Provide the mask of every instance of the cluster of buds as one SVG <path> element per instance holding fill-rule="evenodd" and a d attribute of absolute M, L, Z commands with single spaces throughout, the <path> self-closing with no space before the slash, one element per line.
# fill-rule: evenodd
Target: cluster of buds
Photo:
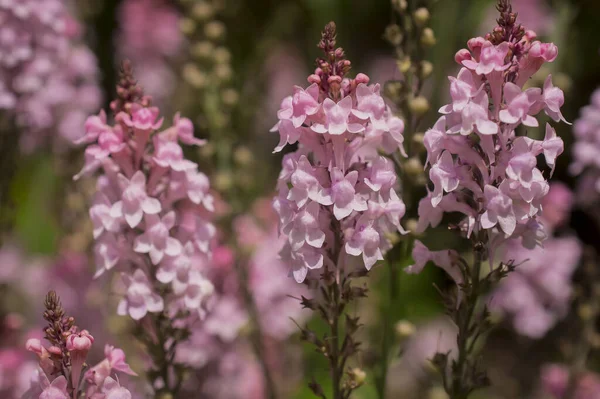
<path fill-rule="evenodd" d="M 131 393 L 111 377 L 113 370 L 118 371 L 131 375 L 136 375 L 126 363 L 124 352 L 107 345 L 105 352 L 106 358 L 97 365 L 87 370 L 82 381 L 83 370 L 87 366 L 85 361 L 94 341 L 93 336 L 86 330 L 80 330 L 76 325 L 73 317 L 66 316 L 59 299 L 55 291 L 50 291 L 46 297 L 45 304 L 44 319 L 48 322 L 48 326 L 44 330 L 46 340 L 51 344 L 46 348 L 39 339 L 29 339 L 26 344 L 27 350 L 36 353 L 39 358 L 40 371 L 32 381 L 32 386 L 24 397 L 28 398 L 53 399 L 60 399 L 79 398 L 85 391 L 85 397 L 96 399 L 131 398 Z"/>

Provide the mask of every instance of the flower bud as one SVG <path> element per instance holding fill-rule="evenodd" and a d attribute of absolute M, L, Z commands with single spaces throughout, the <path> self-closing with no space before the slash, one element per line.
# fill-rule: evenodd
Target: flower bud
<path fill-rule="evenodd" d="M 215 76 L 222 81 L 229 81 L 231 78 L 233 74 L 231 67 L 227 64 L 222 64 L 224 65 L 217 65 L 215 68 L 214 73 L 215 71 Z"/>
<path fill-rule="evenodd" d="M 416 231 L 418 226 L 418 222 L 416 219 L 412 218 L 406 220 L 405 224 L 406 230 L 407 230 L 414 236 L 419 236 L 422 234 L 416 233 Z"/>
<path fill-rule="evenodd" d="M 196 22 L 193 20 L 189 18 L 182 18 L 179 25 L 180 29 L 180 30 L 184 35 L 188 35 L 188 36 L 193 34 L 196 28 Z"/>
<path fill-rule="evenodd" d="M 199 151 L 201 156 L 204 158 L 211 158 L 215 153 L 215 149 L 213 145 L 209 142 L 202 146 Z"/>
<path fill-rule="evenodd" d="M 424 133 L 420 132 L 414 133 L 412 140 L 413 144 L 420 147 L 421 148 L 423 147 L 424 139 Z"/>
<path fill-rule="evenodd" d="M 207 20 L 213 16 L 214 12 L 213 6 L 205 1 L 199 1 L 201 2 L 196 2 L 191 11 L 193 17 L 198 21 L 203 22 Z"/>
<path fill-rule="evenodd" d="M 387 41 L 394 46 L 400 46 L 402 42 L 403 38 L 400 27 L 398 25 L 392 24 L 393 25 L 388 25 L 385 30 L 384 36 Z"/>
<path fill-rule="evenodd" d="M 242 166 L 247 166 L 251 164 L 253 162 L 254 158 L 252 153 L 248 147 L 244 146 L 240 146 L 235 150 L 233 155 L 234 161 L 238 164 Z"/>
<path fill-rule="evenodd" d="M 472 58 L 471 53 L 466 49 L 460 49 L 455 55 L 455 60 L 458 64 L 462 65 L 462 62 L 466 60 L 471 60 Z"/>
<path fill-rule="evenodd" d="M 401 320 L 396 323 L 395 327 L 395 331 L 398 337 L 402 339 L 405 339 L 410 337 L 414 335 L 416 331 L 416 326 L 415 328 L 414 324 L 407 320 Z"/>
<path fill-rule="evenodd" d="M 419 8 L 414 12 L 413 16 L 415 23 L 418 27 L 422 27 L 426 25 L 430 18 L 430 14 L 427 8 L 423 7 L 420 8 Z"/>
<path fill-rule="evenodd" d="M 191 52 L 194 57 L 198 59 L 209 59 L 214 51 L 214 47 L 213 43 L 207 40 L 205 40 L 194 44 L 192 48 L 191 47 Z"/>
<path fill-rule="evenodd" d="M 230 189 L 233 185 L 234 180 L 230 172 L 226 171 L 222 171 L 215 174 L 214 183 L 216 189 L 222 191 L 226 191 Z"/>
<path fill-rule="evenodd" d="M 404 11 L 407 9 L 408 5 L 407 0 L 392 0 L 392 6 L 398 10 L 399 11 Z"/>
<path fill-rule="evenodd" d="M 223 47 L 219 47 L 214 50 L 214 52 L 213 57 L 216 63 L 221 64 L 229 63 L 231 59 L 231 54 L 227 48 Z"/>
<path fill-rule="evenodd" d="M 405 56 L 400 60 L 397 61 L 398 68 L 401 73 L 405 74 L 409 71 L 412 66 L 412 64 L 411 60 L 409 56 Z"/>
<path fill-rule="evenodd" d="M 402 82 L 397 80 L 398 81 L 389 81 L 385 83 L 384 88 L 384 95 L 390 98 L 393 99 L 397 98 L 400 94 L 402 89 Z"/>
<path fill-rule="evenodd" d="M 366 378 L 366 372 L 361 369 L 356 367 L 356 368 L 351 369 L 348 373 L 355 387 L 361 386 L 365 382 Z"/>
<path fill-rule="evenodd" d="M 448 395 L 442 387 L 432 387 L 429 391 L 427 395 L 427 399 L 449 399 Z"/>
<path fill-rule="evenodd" d="M 430 108 L 429 102 L 426 98 L 422 96 L 418 96 L 409 100 L 409 107 L 411 111 L 412 112 L 417 116 L 421 116 L 428 112 Z"/>
<path fill-rule="evenodd" d="M 211 21 L 205 25 L 204 30 L 204 34 L 210 39 L 216 41 L 221 39 L 225 36 L 226 30 L 225 26 L 222 22 L 218 21 Z"/>
<path fill-rule="evenodd" d="M 229 106 L 233 106 L 237 104 L 239 100 L 239 95 L 238 93 L 235 89 L 229 88 L 223 90 L 221 97 L 224 104 Z"/>
<path fill-rule="evenodd" d="M 422 33 L 421 38 L 421 44 L 426 47 L 431 47 L 435 45 L 436 43 L 436 39 L 433 30 L 430 28 L 425 28 Z"/>
<path fill-rule="evenodd" d="M 206 75 L 195 65 L 191 63 L 187 63 L 189 64 L 184 65 L 182 73 L 184 80 L 194 88 L 199 89 L 203 88 L 206 84 Z"/>
<path fill-rule="evenodd" d="M 433 64 L 430 62 L 425 60 L 420 62 L 420 77 L 421 79 L 425 79 L 429 77 L 432 74 L 433 70 Z"/>

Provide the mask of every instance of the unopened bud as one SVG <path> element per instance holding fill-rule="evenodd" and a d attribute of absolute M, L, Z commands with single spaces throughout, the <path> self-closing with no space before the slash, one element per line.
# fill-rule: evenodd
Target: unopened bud
<path fill-rule="evenodd" d="M 594 312 L 592 308 L 589 304 L 583 304 L 579 306 L 578 310 L 578 314 L 581 319 L 585 321 L 589 320 L 590 318 L 594 316 Z"/>
<path fill-rule="evenodd" d="M 193 7 L 191 11 L 193 17 L 198 21 L 203 22 L 209 19 L 213 15 L 214 11 L 213 6 L 205 1 L 198 1 Z"/>
<path fill-rule="evenodd" d="M 408 338 L 414 335 L 416 331 L 416 326 L 415 328 L 414 324 L 407 320 L 401 320 L 396 323 L 395 327 L 395 331 L 398 337 L 402 338 L 403 339 Z"/>
<path fill-rule="evenodd" d="M 424 133 L 420 132 L 414 133 L 412 140 L 413 144 L 418 145 L 416 146 L 422 147 L 424 142 Z"/>
<path fill-rule="evenodd" d="M 188 36 L 193 34 L 196 28 L 196 22 L 193 20 L 189 18 L 182 18 L 179 25 L 180 29 L 180 30 L 184 35 L 188 35 Z"/>
<path fill-rule="evenodd" d="M 251 164 L 253 162 L 254 158 L 252 153 L 248 147 L 244 146 L 240 146 L 235 150 L 233 155 L 234 159 L 235 162 L 242 166 L 247 166 Z"/>
<path fill-rule="evenodd" d="M 404 164 L 404 170 L 408 176 L 412 178 L 416 178 L 423 174 L 424 169 L 423 165 L 418 157 L 410 157 Z"/>
<path fill-rule="evenodd" d="M 418 221 L 412 217 L 404 222 L 406 230 L 407 230 L 414 236 L 419 236 L 420 234 L 416 232 L 418 227 Z"/>
<path fill-rule="evenodd" d="M 161 393 L 157 394 L 157 399 L 174 399 L 173 395 L 170 393 Z"/>
<path fill-rule="evenodd" d="M 384 88 L 384 94 L 391 99 L 395 99 L 396 98 L 400 95 L 402 88 L 402 82 L 400 81 L 389 81 L 385 83 Z"/>
<path fill-rule="evenodd" d="M 432 74 L 433 70 L 433 64 L 430 62 L 425 60 L 420 63 L 420 77 L 421 79 L 425 79 L 429 77 Z"/>
<path fill-rule="evenodd" d="M 209 39 L 214 40 L 218 40 L 222 39 L 225 35 L 226 30 L 225 26 L 222 22 L 218 21 L 211 21 L 205 25 L 204 29 L 204 33 Z"/>
<path fill-rule="evenodd" d="M 184 80 L 190 84 L 194 88 L 199 89 L 204 87 L 206 83 L 206 75 L 195 65 L 191 63 L 187 63 L 189 64 L 184 65 L 182 73 Z"/>
<path fill-rule="evenodd" d="M 407 9 L 408 5 L 407 0 L 392 0 L 392 4 L 394 8 L 395 8 L 399 11 L 404 11 Z"/>
<path fill-rule="evenodd" d="M 434 32 L 431 28 L 425 28 L 422 33 L 421 38 L 421 44 L 426 47 L 431 47 L 435 45 L 436 44 L 436 40 Z"/>
<path fill-rule="evenodd" d="M 229 63 L 231 59 L 231 54 L 229 50 L 227 48 L 223 47 L 219 47 L 214 50 L 214 55 L 213 55 L 215 62 L 220 64 Z"/>
<path fill-rule="evenodd" d="M 215 68 L 214 73 L 215 71 L 215 76 L 221 80 L 222 81 L 229 81 L 231 78 L 233 74 L 231 67 L 227 64 L 222 64 L 224 65 L 217 65 Z"/>
<path fill-rule="evenodd" d="M 230 189 L 233 185 L 233 178 L 230 172 L 224 171 L 216 173 L 216 174 L 214 178 L 214 183 L 215 187 L 217 190 L 226 191 Z"/>
<path fill-rule="evenodd" d="M 366 379 L 366 372 L 359 368 L 353 368 L 349 373 L 350 376 L 356 387 L 361 386 L 359 385 L 365 384 L 364 383 Z"/>
<path fill-rule="evenodd" d="M 398 46 L 402 43 L 403 37 L 401 30 L 399 26 L 395 24 L 391 24 L 386 27 L 384 35 L 385 39 L 389 42 L 394 46 Z"/>
<path fill-rule="evenodd" d="M 416 10 L 413 15 L 415 23 L 417 26 L 422 27 L 426 25 L 430 18 L 430 14 L 427 8 L 423 7 L 421 7 Z"/>
<path fill-rule="evenodd" d="M 409 100 L 409 107 L 411 111 L 412 112 L 417 116 L 421 116 L 428 112 L 430 108 L 429 102 L 426 98 L 422 96 L 418 96 Z"/>
<path fill-rule="evenodd" d="M 400 60 L 397 61 L 398 68 L 401 73 L 405 74 L 409 71 L 412 66 L 412 64 L 411 60 L 409 56 L 405 56 Z"/>
<path fill-rule="evenodd" d="M 214 51 L 214 47 L 213 43 L 207 40 L 203 40 L 193 45 L 191 49 L 191 52 L 194 57 L 198 59 L 209 59 Z"/>
<path fill-rule="evenodd" d="M 201 156 L 204 158 L 208 158 L 212 157 L 215 153 L 215 149 L 213 145 L 209 142 L 202 146 L 199 151 Z"/>
<path fill-rule="evenodd" d="M 222 100 L 224 104 L 229 106 L 233 106 L 237 104 L 239 100 L 239 95 L 238 93 L 235 89 L 229 88 L 223 90 L 222 95 Z"/>

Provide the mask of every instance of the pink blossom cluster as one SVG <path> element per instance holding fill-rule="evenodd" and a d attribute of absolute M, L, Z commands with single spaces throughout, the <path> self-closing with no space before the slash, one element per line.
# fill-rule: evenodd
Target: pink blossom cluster
<path fill-rule="evenodd" d="M 290 265 L 295 279 L 301 283 L 310 271 L 328 265 L 334 268 L 346 255 L 361 256 L 366 269 L 370 269 L 390 246 L 389 236 L 396 231 L 405 233 L 399 221 L 405 212 L 405 206 L 396 192 L 396 175 L 394 162 L 378 153 L 403 152 L 403 121 L 393 115 L 381 96 L 379 84 L 369 85 L 369 77 L 359 73 L 354 80 L 335 75 L 327 75 L 319 68 L 308 79 L 311 85 L 305 89 L 295 86 L 293 95 L 284 98 L 278 113 L 278 122 L 272 130 L 280 133 L 280 143 L 274 150 L 279 153 L 286 145 L 298 143 L 298 149 L 284 156 L 283 167 L 278 180 L 278 195 L 273 202 L 280 219 L 280 231 L 288 238 L 281 252 L 282 259 Z"/>
<path fill-rule="evenodd" d="M 109 124 L 105 112 L 88 118 L 85 127 L 85 135 L 79 142 L 88 144 L 85 153 L 85 165 L 75 179 L 101 169 L 97 184 L 97 192 L 90 213 L 94 228 L 97 276 L 117 267 L 123 271 L 124 295 L 117 312 L 139 321 L 149 313 L 164 312 L 173 315 L 182 310 L 193 316 L 203 316 L 207 297 L 213 292 L 213 286 L 202 274 L 199 266 L 211 257 L 210 244 L 216 229 L 208 220 L 213 208 L 213 198 L 209 192 L 209 181 L 206 175 L 198 170 L 198 165 L 186 159 L 180 144 L 201 145 L 203 141 L 193 137 L 193 126 L 190 120 L 176 115 L 172 127 L 158 133 L 164 119 L 159 119 L 159 108 L 134 102 L 115 112 L 115 124 Z"/>
<path fill-rule="evenodd" d="M 174 88 L 176 81 L 176 77 L 169 64 L 170 60 L 180 53 L 183 42 L 183 36 L 180 29 L 180 16 L 176 8 L 164 0 L 124 0 L 119 9 L 118 14 L 121 30 L 117 42 L 118 50 L 121 56 L 132 61 L 135 65 L 139 65 L 136 71 L 136 75 L 148 94 L 152 95 L 156 103 L 163 104 Z"/>
<path fill-rule="evenodd" d="M 105 358 L 101 362 L 87 370 L 82 381 L 81 374 L 88 353 L 92 346 L 94 339 L 87 330 L 78 331 L 74 326 L 69 333 L 66 342 L 66 350 L 68 351 L 70 360 L 68 364 L 71 372 L 65 376 L 64 369 L 57 369 L 57 359 L 61 354 L 63 349 L 56 346 L 44 347 L 39 339 L 28 339 L 26 346 L 28 350 L 38 355 L 39 359 L 39 370 L 32 375 L 29 390 L 23 394 L 22 399 L 68 399 L 82 396 L 79 392 L 85 392 L 85 399 L 132 399 L 131 392 L 111 376 L 116 371 L 131 375 L 136 375 L 125 361 L 125 353 L 121 350 L 106 344 L 105 351 Z M 69 388 L 73 391 L 73 395 L 69 395 Z"/>
<path fill-rule="evenodd" d="M 600 103 L 600 89 L 596 89 L 592 95 L 590 104 L 581 109 L 579 118 L 575 121 L 573 129 L 575 140 L 572 151 L 573 161 L 570 167 L 570 172 L 575 175 L 581 175 L 581 180 L 580 184 L 585 191 L 585 196 L 581 199 L 585 202 L 585 197 L 590 198 L 588 200 L 597 199 L 600 192 Z M 595 191 L 596 195 L 592 195 Z"/>
<path fill-rule="evenodd" d="M 563 152 L 563 143 L 549 123 L 545 125 L 545 138 L 539 141 L 517 133 L 521 130 L 539 128 L 539 123 L 535 116 L 543 110 L 554 121 L 565 121 L 560 111 L 564 101 L 563 92 L 552 84 L 551 76 L 547 77 L 543 89 L 535 88 L 523 89 L 523 85 L 544 63 L 553 61 L 558 54 L 555 44 L 537 41 L 534 33 L 526 30 L 520 25 L 505 27 L 498 27 L 485 38 L 479 37 L 468 40 L 469 49 L 458 50 L 455 59 L 462 67 L 457 77 L 449 77 L 452 102 L 440 108 L 441 116 L 433 127 L 427 131 L 424 137 L 430 179 L 434 188 L 419 204 L 419 231 L 423 231 L 429 226 L 435 227 L 440 224 L 444 213 L 457 212 L 466 215 L 460 226 L 467 236 L 483 231 L 496 246 L 507 239 L 521 237 L 525 246 L 532 247 L 542 234 L 542 226 L 536 221 L 542 210 L 542 201 L 549 188 L 546 176 L 538 167 L 536 156 L 543 154 L 547 166 L 553 171 L 557 156 Z"/>
<path fill-rule="evenodd" d="M 17 124 L 24 132 L 21 144 L 24 150 L 29 151 L 44 143 L 50 137 L 55 144 L 63 147 L 77 137 L 82 128 L 86 116 L 98 109 L 102 97 L 98 84 L 98 75 L 95 56 L 88 48 L 80 44 L 81 28 L 69 13 L 64 1 L 58 0 L 22 0 L 20 1 L 5 1 L 0 4 L 0 20 L 2 24 L 0 31 L 0 109 L 8 111 L 10 115 L 14 116 Z M 57 134 L 63 140 L 56 143 L 55 138 Z"/>
<path fill-rule="evenodd" d="M 491 295 L 489 303 L 490 309 L 509 318 L 517 332 L 532 338 L 541 338 L 560 320 L 567 315 L 573 290 L 571 281 L 582 254 L 582 246 L 576 237 L 569 236 L 554 236 L 545 240 L 543 245 L 527 249 L 514 239 L 506 244 L 504 262 L 514 261 L 517 266 L 506 278 L 501 281 L 498 287 Z M 568 220 L 573 195 L 566 186 L 559 183 L 552 183 L 547 197 L 543 200 L 544 212 L 541 219 L 549 235 Z"/>

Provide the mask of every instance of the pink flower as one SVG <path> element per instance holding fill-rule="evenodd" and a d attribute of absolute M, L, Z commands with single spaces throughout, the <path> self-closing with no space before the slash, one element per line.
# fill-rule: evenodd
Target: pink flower
<path fill-rule="evenodd" d="M 121 217 L 114 215 L 119 215 L 118 210 L 112 211 L 113 205 L 104 194 L 99 193 L 95 196 L 94 205 L 91 206 L 89 213 L 94 227 L 93 234 L 94 238 L 99 238 L 105 230 L 106 231 L 115 233 L 120 231 Z"/>
<path fill-rule="evenodd" d="M 285 103 L 285 108 L 282 108 L 278 113 L 278 118 L 291 121 L 294 128 L 298 128 L 303 124 L 307 117 L 311 116 L 317 113 L 320 107 L 317 101 L 319 90 L 318 85 L 313 84 L 305 90 L 298 86 L 294 86 L 294 94 Z"/>
<path fill-rule="evenodd" d="M 102 392 L 104 395 L 103 399 L 131 399 L 132 397 L 131 393 L 125 388 L 120 386 L 119 383 L 110 377 L 107 377 L 104 381 L 102 388 Z"/>
<path fill-rule="evenodd" d="M 358 171 L 350 171 L 345 177 L 339 169 L 334 168 L 331 173 L 331 180 L 332 184 L 331 191 L 331 198 L 333 202 L 333 212 L 335 217 L 339 220 L 347 217 L 354 211 L 363 211 L 367 210 L 367 202 L 356 194 L 355 188 L 358 178 Z"/>
<path fill-rule="evenodd" d="M 177 133 L 177 136 L 182 143 L 189 145 L 203 146 L 206 142 L 206 140 L 199 139 L 194 137 L 194 129 L 193 124 L 189 118 L 181 117 L 180 113 L 177 113 L 174 118 L 174 127 Z"/>
<path fill-rule="evenodd" d="M 115 203 L 111 209 L 111 216 L 116 217 L 123 215 L 129 226 L 132 228 L 136 227 L 141 222 L 144 215 L 157 215 L 161 210 L 161 204 L 158 199 L 150 197 L 146 190 L 146 177 L 142 171 L 137 171 L 130 180 L 121 174 L 118 175 L 119 183 L 123 191 L 122 196 L 122 200 Z"/>
<path fill-rule="evenodd" d="M 117 115 L 117 119 L 122 121 L 127 126 L 134 129 L 137 132 L 143 133 L 158 129 L 162 126 L 163 118 L 161 118 L 157 121 L 159 114 L 159 109 L 156 107 L 145 107 L 135 104 L 132 108 L 132 113 L 131 117 L 128 113 L 122 112 Z"/>
<path fill-rule="evenodd" d="M 554 86 L 552 82 L 552 76 L 549 74 L 544 83 L 542 99 L 544 106 L 544 110 L 547 115 L 555 121 L 557 122 L 561 121 L 570 124 L 570 123 L 566 121 L 560 110 L 564 103 L 564 95 L 563 91 L 559 88 Z"/>
<path fill-rule="evenodd" d="M 154 162 L 161 167 L 166 168 L 170 168 L 175 171 L 179 172 L 194 169 L 198 166 L 193 162 L 186 159 L 185 160 L 182 148 L 174 141 L 164 139 L 159 136 L 156 136 L 154 141 L 155 149 L 155 155 L 153 158 Z"/>
<path fill-rule="evenodd" d="M 485 41 L 480 51 L 479 62 L 469 59 L 462 61 L 462 64 L 468 68 L 475 71 L 479 75 L 487 75 L 495 71 L 503 72 L 511 66 L 505 60 L 509 50 L 509 43 L 505 42 L 495 46 L 489 41 Z"/>
<path fill-rule="evenodd" d="M 86 370 L 85 379 L 95 387 L 101 387 L 106 379 L 108 378 L 113 370 L 119 371 L 129 375 L 136 376 L 136 374 L 125 361 L 125 354 L 122 350 L 106 344 L 104 350 L 105 359 L 87 371 Z"/>
<path fill-rule="evenodd" d="M 373 124 L 374 128 L 379 129 L 386 129 L 386 123 L 384 117 L 384 113 L 386 109 L 386 106 L 384 101 L 380 94 L 380 88 L 379 84 L 369 86 L 361 82 L 356 89 L 357 107 L 351 111 L 352 113 L 359 118 L 364 120 L 368 118 Z"/>
<path fill-rule="evenodd" d="M 94 339 L 87 330 L 83 330 L 80 332 L 71 334 L 67 339 L 67 350 L 69 351 L 71 359 L 71 380 L 74 388 L 74 392 L 78 392 L 81 373 L 87 355 L 94 341 Z"/>
<path fill-rule="evenodd" d="M 299 211 L 292 224 L 290 224 L 288 229 L 284 231 L 288 236 L 293 249 L 299 250 L 305 243 L 315 248 L 321 248 L 325 240 L 325 233 L 321 230 L 319 222 L 319 204 L 315 202 L 309 202 L 306 206 Z"/>
<path fill-rule="evenodd" d="M 416 274 L 420 273 L 428 262 L 432 262 L 437 266 L 444 270 L 454 281 L 458 285 L 462 284 L 464 280 L 460 269 L 457 262 L 460 257 L 457 252 L 453 250 L 431 251 L 419 240 L 415 240 L 415 242 L 412 253 L 412 256 L 415 263 L 409 266 L 405 269 L 406 272 L 412 274 Z"/>
<path fill-rule="evenodd" d="M 450 94 L 452 99 L 452 103 L 442 107 L 439 112 L 445 114 L 462 111 L 467 104 L 482 90 L 483 86 L 477 86 L 474 81 L 472 73 L 466 68 L 462 68 L 457 77 L 449 77 L 450 83 Z"/>
<path fill-rule="evenodd" d="M 148 253 L 153 264 L 158 264 L 163 258 L 165 254 L 169 256 L 176 256 L 180 254 L 182 250 L 182 245 L 178 240 L 170 236 L 169 232 L 175 225 L 175 212 L 171 211 L 161 218 L 154 215 L 146 216 L 146 227 L 144 233 L 135 239 L 134 247 L 134 251 L 140 253 Z"/>
<path fill-rule="evenodd" d="M 434 189 L 431 200 L 434 207 L 440 203 L 442 199 L 444 191 L 449 193 L 455 190 L 459 185 L 459 177 L 458 170 L 454 163 L 452 156 L 449 151 L 444 151 L 437 162 L 432 167 L 430 171 L 430 178 L 434 185 Z"/>
<path fill-rule="evenodd" d="M 484 194 L 486 202 L 486 210 L 481 217 L 481 224 L 484 229 L 489 229 L 499 224 L 506 236 L 510 236 L 514 232 L 516 225 L 515 215 L 512 206 L 512 199 L 502 192 L 502 190 L 490 185 L 486 185 L 484 189 Z"/>
<path fill-rule="evenodd" d="M 43 384 L 43 392 L 40 394 L 39 399 L 70 399 L 67 390 L 67 379 L 62 375 L 55 379 L 50 383 L 47 378 Z"/>
<path fill-rule="evenodd" d="M 345 250 L 349 255 L 358 256 L 362 255 L 365 266 L 368 270 L 379 260 L 383 260 L 383 255 L 381 249 L 381 239 L 379 233 L 374 226 L 374 220 L 369 218 L 367 215 L 363 215 L 358 219 L 353 233 L 345 245 Z"/>
<path fill-rule="evenodd" d="M 520 87 L 510 82 L 507 82 L 504 87 L 504 92 L 505 100 L 507 104 L 507 108 L 500 111 L 499 116 L 500 121 L 510 124 L 516 124 L 521 123 L 526 126 L 535 127 L 539 126 L 537 119 L 528 114 L 539 95 L 539 89 L 529 89 L 523 92 Z"/>
<path fill-rule="evenodd" d="M 332 135 L 341 135 L 346 132 L 355 133 L 363 131 L 364 127 L 357 123 L 349 123 L 348 119 L 352 110 L 352 98 L 348 96 L 337 103 L 327 97 L 323 103 L 323 108 L 325 115 L 325 124 L 312 124 L 312 130 L 318 133 L 328 133 Z"/>
<path fill-rule="evenodd" d="M 129 314 L 135 320 L 140 320 L 149 312 L 154 313 L 163 311 L 164 307 L 164 301 L 159 295 L 152 291 L 152 287 L 147 277 L 142 270 L 136 269 L 132 277 L 122 273 L 122 278 L 127 290 L 125 296 L 119 303 L 117 313 L 122 316 Z"/>

